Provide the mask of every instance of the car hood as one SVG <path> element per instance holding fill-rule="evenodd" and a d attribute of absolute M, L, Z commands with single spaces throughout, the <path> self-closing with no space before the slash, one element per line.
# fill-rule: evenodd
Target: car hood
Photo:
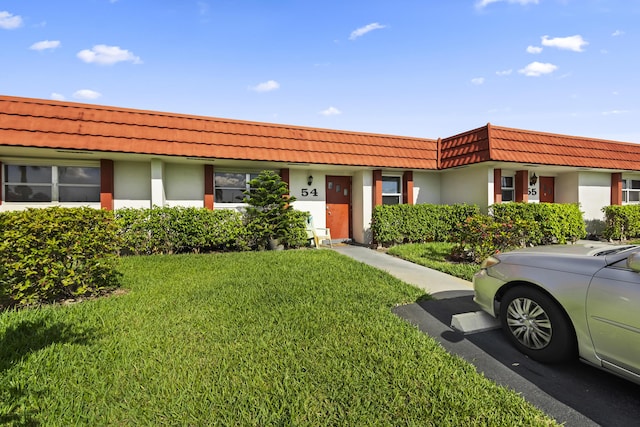
<path fill-rule="evenodd" d="M 596 271 L 608 264 L 605 256 L 634 246 L 630 245 L 613 245 L 602 243 L 587 243 L 585 244 L 561 245 L 551 245 L 525 248 L 499 254 L 494 257 L 499 259 L 501 263 L 536 267 L 551 270 L 565 271 L 580 274 L 592 275 Z"/>

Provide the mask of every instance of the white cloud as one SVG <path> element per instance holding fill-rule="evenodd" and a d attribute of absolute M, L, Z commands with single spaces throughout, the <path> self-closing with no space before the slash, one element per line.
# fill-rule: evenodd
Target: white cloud
<path fill-rule="evenodd" d="M 273 80 L 271 80 L 264 82 L 258 84 L 258 85 L 248 88 L 251 90 L 258 92 L 267 92 L 279 89 L 280 85 L 277 81 Z"/>
<path fill-rule="evenodd" d="M 499 2 L 506 1 L 507 3 L 514 4 L 526 5 L 531 3 L 532 4 L 538 4 L 540 0 L 480 0 L 476 2 L 476 7 L 479 8 L 483 8 L 493 3 L 497 3 Z"/>
<path fill-rule="evenodd" d="M 142 63 L 141 59 L 130 52 L 117 46 L 109 46 L 102 44 L 96 45 L 91 49 L 86 49 L 78 52 L 77 57 L 83 61 L 89 63 L 95 63 L 101 65 L 112 65 L 121 62 L 131 62 L 135 64 L 140 64 Z"/>
<path fill-rule="evenodd" d="M 611 34 L 613 37 L 621 36 L 625 34 L 624 31 L 620 30 L 617 30 L 615 31 Z"/>
<path fill-rule="evenodd" d="M 79 90 L 75 92 L 74 92 L 73 96 L 75 99 L 90 100 L 94 100 L 102 96 L 102 94 L 98 92 L 92 90 L 86 89 L 82 89 L 84 90 Z"/>
<path fill-rule="evenodd" d="M 562 37 L 550 38 L 546 35 L 541 38 L 543 46 L 553 47 L 564 50 L 569 50 L 577 52 L 583 52 L 583 46 L 590 44 L 584 40 L 581 35 L 577 35 L 566 37 Z"/>
<path fill-rule="evenodd" d="M 45 40 L 43 41 L 37 42 L 31 45 L 29 49 L 34 50 L 40 51 L 48 49 L 55 49 L 61 45 L 61 41 L 53 41 Z"/>
<path fill-rule="evenodd" d="M 543 50 L 543 48 L 538 46 L 528 46 L 526 50 L 528 52 L 526 53 L 534 54 L 538 54 L 542 52 Z"/>
<path fill-rule="evenodd" d="M 519 70 L 518 72 L 526 76 L 533 77 L 538 77 L 545 74 L 549 74 L 553 72 L 558 68 L 556 65 L 549 63 L 541 63 L 536 61 L 529 64 L 524 68 Z"/>
<path fill-rule="evenodd" d="M 18 28 L 22 26 L 23 20 L 22 22 L 22 17 L 18 15 L 14 15 L 6 11 L 0 11 L 0 28 L 3 29 L 9 30 Z"/>
<path fill-rule="evenodd" d="M 471 83 L 475 85 L 482 85 L 485 81 L 486 80 L 482 77 L 479 77 L 471 79 Z"/>
<path fill-rule="evenodd" d="M 384 25 L 380 25 L 380 24 L 376 22 L 377 23 L 372 23 L 367 25 L 363 27 L 361 27 L 351 32 L 349 39 L 351 40 L 355 40 L 356 38 L 360 37 L 369 32 L 374 30 L 383 29 L 387 27 Z"/>
<path fill-rule="evenodd" d="M 338 109 L 332 106 L 330 106 L 330 107 L 320 112 L 320 114 L 327 116 L 338 115 L 342 114 L 342 112 Z"/>
<path fill-rule="evenodd" d="M 64 95 L 57 93 L 53 92 L 55 93 L 51 93 L 50 98 L 54 100 L 63 101 L 66 99 Z"/>
<path fill-rule="evenodd" d="M 602 115 L 606 116 L 613 115 L 617 115 L 630 113 L 630 111 L 626 110 L 610 110 L 612 111 L 608 111 L 602 112 Z"/>
<path fill-rule="evenodd" d="M 504 70 L 496 71 L 496 75 L 501 76 L 506 76 L 511 75 L 513 70 L 511 69 L 506 69 L 508 70 Z"/>

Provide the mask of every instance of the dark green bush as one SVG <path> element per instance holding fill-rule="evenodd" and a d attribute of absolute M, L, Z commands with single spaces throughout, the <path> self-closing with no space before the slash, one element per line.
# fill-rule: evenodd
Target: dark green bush
<path fill-rule="evenodd" d="M 524 246 L 529 237 L 528 232 L 532 227 L 531 221 L 518 219 L 513 220 L 501 221 L 489 215 L 477 214 L 458 224 L 457 229 L 451 234 L 451 241 L 456 243 L 451 254 L 452 259 L 457 261 L 478 263 L 493 254 Z"/>
<path fill-rule="evenodd" d="M 289 195 L 289 190 L 287 185 L 275 171 L 265 170 L 249 182 L 250 190 L 245 191 L 245 201 L 248 205 L 246 209 L 245 220 L 248 234 L 251 238 L 250 243 L 252 248 L 261 249 L 274 247 L 280 244 L 295 247 L 301 246 L 306 240 L 306 216 L 302 216 L 294 211 L 292 204 L 296 199 Z"/>
<path fill-rule="evenodd" d="M 217 250 L 244 250 L 248 249 L 246 230 L 243 224 L 242 214 L 236 211 L 227 209 L 211 210 L 203 208 L 168 207 L 155 207 L 150 209 L 120 209 L 116 211 L 116 219 L 122 241 L 123 252 L 137 254 L 168 254 L 190 252 L 196 253 Z"/>
<path fill-rule="evenodd" d="M 489 209 L 497 221 L 505 223 L 510 221 L 523 220 L 529 222 L 529 227 L 526 244 L 533 245 L 540 245 L 558 243 L 562 244 L 573 242 L 586 236 L 585 223 L 578 204 L 536 203 L 504 203 L 492 205 Z"/>
<path fill-rule="evenodd" d="M 375 207 L 372 216 L 372 230 L 375 242 L 387 246 L 402 243 L 417 243 L 435 241 L 447 241 L 451 233 L 455 228 L 457 224 L 462 222 L 468 217 L 479 213 L 479 206 L 466 204 L 444 205 L 425 204 L 411 205 L 401 204 L 403 205 L 381 205 Z"/>
<path fill-rule="evenodd" d="M 603 233 L 603 237 L 614 240 L 623 240 L 632 239 L 640 237 L 640 205 L 625 205 L 623 206 L 616 205 L 612 206 L 607 206 L 602 209 L 605 215 L 605 227 Z"/>
<path fill-rule="evenodd" d="M 63 208 L 54 207 L 43 209 L 30 209 L 22 211 L 0 213 L 0 306 L 5 307 L 53 302 L 74 297 L 96 295 L 106 290 L 118 286 L 117 259 L 118 240 L 112 212 L 87 208 Z"/>

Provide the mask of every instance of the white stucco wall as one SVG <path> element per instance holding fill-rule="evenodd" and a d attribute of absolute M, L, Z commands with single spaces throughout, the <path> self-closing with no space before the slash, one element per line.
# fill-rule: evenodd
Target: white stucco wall
<path fill-rule="evenodd" d="M 554 201 L 558 203 L 579 203 L 579 194 L 578 190 L 579 184 L 579 176 L 578 172 L 568 172 L 568 173 L 557 174 L 554 181 L 555 195 Z"/>
<path fill-rule="evenodd" d="M 204 167 L 201 165 L 177 164 L 166 163 L 164 169 L 164 186 L 166 198 L 165 203 L 168 206 L 198 207 L 199 208 L 204 207 Z"/>
<path fill-rule="evenodd" d="M 586 172 L 579 172 L 579 186 L 578 191 L 579 195 L 580 207 L 584 214 L 585 220 L 594 220 L 592 219 L 604 220 L 604 215 L 601 208 L 609 205 L 611 201 L 611 175 L 608 173 Z"/>
<path fill-rule="evenodd" d="M 477 204 L 481 209 L 485 210 L 489 204 L 493 202 L 493 193 L 489 191 L 489 187 L 487 184 L 487 167 L 468 167 L 443 172 L 441 176 L 441 183 L 440 188 L 442 204 L 454 204 L 458 203 Z"/>
<path fill-rule="evenodd" d="M 147 162 L 128 162 L 118 161 L 114 163 L 114 208 L 151 208 L 151 165 Z"/>
<path fill-rule="evenodd" d="M 354 241 L 359 243 L 368 244 L 372 241 L 371 221 L 373 206 L 373 197 L 372 193 L 373 179 L 372 171 L 357 171 L 352 178 L 352 205 L 353 237 Z"/>
<path fill-rule="evenodd" d="M 326 176 L 325 172 L 310 169 L 308 170 L 290 170 L 290 182 L 289 184 L 290 194 L 297 199 L 293 204 L 294 209 L 308 212 L 313 216 L 314 226 L 321 228 L 326 227 L 326 188 L 325 184 Z M 313 181 L 311 185 L 308 184 L 308 177 L 313 176 Z"/>
<path fill-rule="evenodd" d="M 441 175 L 436 172 L 414 172 L 413 175 L 414 182 L 413 197 L 413 204 L 439 204 L 441 199 Z"/>

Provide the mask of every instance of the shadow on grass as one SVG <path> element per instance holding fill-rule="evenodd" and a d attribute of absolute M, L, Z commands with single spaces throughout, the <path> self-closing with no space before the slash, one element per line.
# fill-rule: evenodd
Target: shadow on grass
<path fill-rule="evenodd" d="M 40 319 L 35 321 L 23 321 L 6 329 L 4 333 L 0 333 L 0 375 L 33 353 L 58 343 L 67 343 L 84 345 L 90 342 L 94 337 L 94 332 L 87 329 L 78 329 L 76 325 L 61 323 L 52 323 L 46 319 Z M 23 408 L 29 395 L 34 393 L 28 391 L 28 385 L 6 380 L 0 383 L 0 424 L 7 424 L 25 426 L 35 426 L 40 424 Z"/>

